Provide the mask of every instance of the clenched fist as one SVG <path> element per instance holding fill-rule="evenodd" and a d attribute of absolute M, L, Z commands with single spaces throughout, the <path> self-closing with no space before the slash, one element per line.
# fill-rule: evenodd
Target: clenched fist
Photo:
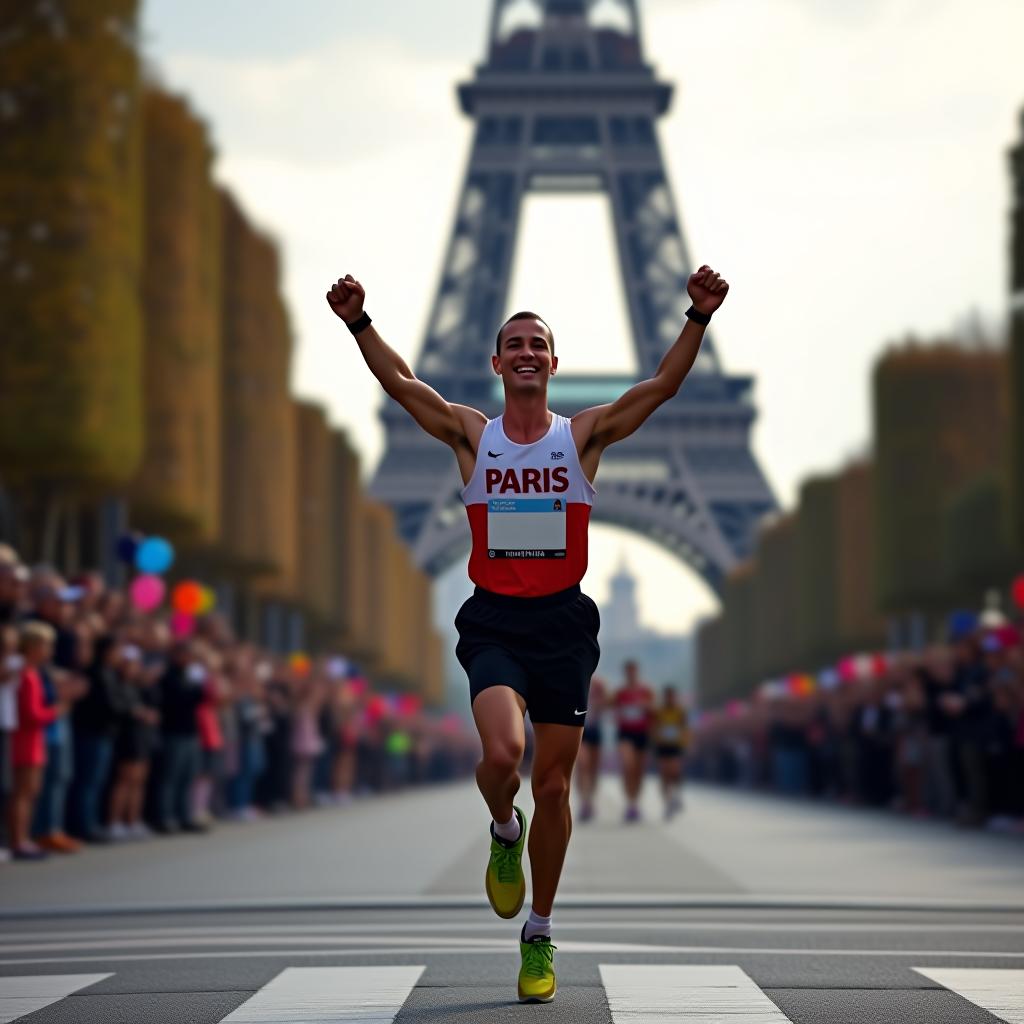
<path fill-rule="evenodd" d="M 362 314 L 365 295 L 364 287 L 351 275 L 349 274 L 332 286 L 326 297 L 331 308 L 336 315 L 347 323 L 355 322 Z"/>
<path fill-rule="evenodd" d="M 703 265 L 689 277 L 687 287 L 688 293 L 696 310 L 701 313 L 710 315 L 722 305 L 729 288 L 729 284 L 707 265 Z"/>

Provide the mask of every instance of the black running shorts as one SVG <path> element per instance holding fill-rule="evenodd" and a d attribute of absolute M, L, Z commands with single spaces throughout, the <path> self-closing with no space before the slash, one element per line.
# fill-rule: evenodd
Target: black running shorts
<path fill-rule="evenodd" d="M 523 696 L 532 722 L 585 726 L 590 681 L 600 656 L 597 636 L 601 619 L 596 603 L 576 586 L 556 593 L 532 598 L 512 597 L 477 588 L 459 610 L 454 623 L 459 634 L 456 656 L 469 677 L 471 700 L 488 687 L 504 684 Z"/>
<path fill-rule="evenodd" d="M 638 751 L 642 752 L 648 748 L 649 740 L 648 734 L 644 732 L 639 732 L 619 728 L 617 735 L 618 741 L 629 743 Z"/>

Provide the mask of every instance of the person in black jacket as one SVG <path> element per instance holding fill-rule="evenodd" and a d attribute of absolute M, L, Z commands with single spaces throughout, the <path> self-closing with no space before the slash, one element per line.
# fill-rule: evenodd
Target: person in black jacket
<path fill-rule="evenodd" d="M 150 762 L 160 718 L 158 709 L 156 687 L 144 671 L 141 650 L 133 644 L 120 645 L 116 658 L 118 671 L 124 686 L 125 703 L 119 715 L 114 750 L 115 776 L 110 795 L 110 831 L 112 839 L 145 838 L 150 833 L 142 821 L 142 811 Z"/>
<path fill-rule="evenodd" d="M 72 718 L 74 734 L 74 776 L 68 802 L 68 813 L 70 828 L 73 834 L 92 842 L 102 842 L 108 837 L 101 823 L 101 808 L 113 761 L 113 748 L 119 720 L 127 705 L 125 686 L 115 665 L 118 648 L 114 635 L 106 634 L 96 641 L 92 662 L 87 673 L 88 689 L 84 698 L 75 705 Z"/>
<path fill-rule="evenodd" d="M 193 820 L 191 793 L 199 769 L 200 755 L 196 710 L 204 698 L 206 677 L 205 665 L 194 654 L 189 644 L 183 642 L 173 646 L 168 667 L 158 682 L 162 749 L 157 830 L 166 833 L 181 830 L 196 832 L 205 831 L 204 827 Z"/>

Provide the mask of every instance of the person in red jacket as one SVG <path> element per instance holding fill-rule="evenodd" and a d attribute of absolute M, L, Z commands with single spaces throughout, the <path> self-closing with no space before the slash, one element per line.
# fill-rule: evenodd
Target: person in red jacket
<path fill-rule="evenodd" d="M 49 707 L 45 705 L 43 685 L 39 670 L 52 656 L 56 633 L 50 625 L 35 620 L 23 625 L 20 632 L 21 653 L 24 659 L 17 696 L 18 724 L 12 735 L 13 789 L 8 809 L 11 852 L 14 859 L 35 860 L 47 857 L 47 853 L 29 839 L 29 829 L 33 808 L 39 793 L 47 755 L 43 729 L 68 710 L 62 701 Z"/>

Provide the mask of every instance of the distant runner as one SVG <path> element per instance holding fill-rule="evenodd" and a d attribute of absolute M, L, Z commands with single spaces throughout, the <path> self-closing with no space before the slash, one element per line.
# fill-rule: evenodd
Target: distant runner
<path fill-rule="evenodd" d="M 639 799 L 647 763 L 647 754 L 655 700 L 653 690 L 639 679 L 637 662 L 630 660 L 624 666 L 626 682 L 615 694 L 613 703 L 616 715 L 618 746 L 626 803 L 624 819 L 628 824 L 640 820 Z"/>
<path fill-rule="evenodd" d="M 682 793 L 685 754 L 689 739 L 687 708 L 679 702 L 675 686 L 666 686 L 663 691 L 662 703 L 655 709 L 652 730 L 652 738 L 665 808 L 665 816 L 668 820 L 683 808 Z"/>

